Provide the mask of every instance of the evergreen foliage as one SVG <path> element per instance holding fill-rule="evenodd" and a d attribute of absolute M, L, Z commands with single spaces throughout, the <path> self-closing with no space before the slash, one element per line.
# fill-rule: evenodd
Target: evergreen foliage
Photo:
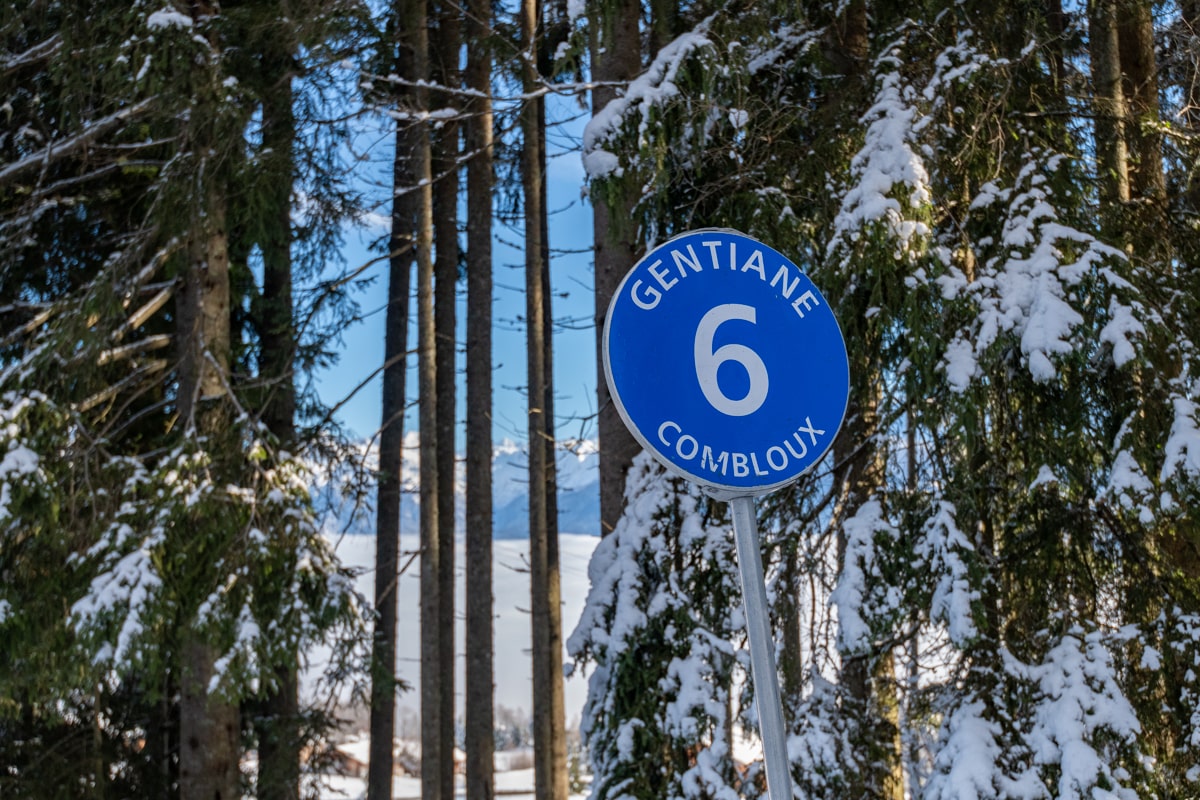
<path fill-rule="evenodd" d="M 254 152 L 252 117 L 270 88 L 255 82 L 264 65 L 245 61 L 247 43 L 267 28 L 296 42 L 288 58 L 320 69 L 311 49 L 334 40 L 328 15 L 312 24 L 288 22 L 274 3 L 248 4 L 226 14 L 200 4 L 183 13 L 163 4 L 49 2 L 7 7 L 0 25 L 6 62 L 0 89 L 12 125 L 1 134 L 0 249 L 4 252 L 2 389 L 6 416 L 0 597 L 2 723 L 0 793 L 15 797 L 73 797 L 100 792 L 163 797 L 178 790 L 179 691 L 188 670 L 208 671 L 206 693 L 233 708 L 276 691 L 280 670 L 319 643 L 333 644 L 344 666 L 361 634 L 363 612 L 351 580 L 317 527 L 308 491 L 309 467 L 259 422 L 263 387 L 250 378 L 260 365 L 245 355 L 223 370 L 224 348 L 243 354 L 254 351 L 261 329 L 235 326 L 257 294 L 250 252 L 268 245 L 258 230 L 264 193 L 304 176 L 271 174 L 269 153 Z M 187 275 L 230 253 L 234 258 L 232 285 L 200 290 L 233 293 L 234 341 L 203 341 L 199 365 L 178 327 L 190 301 Z M 315 180 L 313 222 L 339 207 L 337 184 Z M 184 642 L 199 638 L 215 654 L 212 664 L 194 664 Z M 311 254 L 337 239 L 299 232 Z M 338 31 L 352 28 L 355 6 L 340 5 Z M 195 375 L 212 373 L 220 390 L 208 396 Z M 321 713 L 312 708 L 304 737 L 319 734 Z M 48 760 L 36 754 L 43 747 L 63 755 Z M 327 169 L 310 160 L 304 170 Z"/>
<path fill-rule="evenodd" d="M 1184 137 L 1167 137 L 1165 208 L 1135 158 L 1167 124 L 1156 117 L 1128 141 L 1147 194 L 1122 203 L 1106 192 L 1094 145 L 1107 112 L 1087 80 L 1094 53 L 1086 19 L 1040 5 L 965 3 L 907 7 L 878 3 L 699 10 L 692 28 L 652 55 L 648 70 L 587 127 L 583 155 L 599 202 L 634 191 L 636 237 L 648 246 L 686 228 L 735 227 L 792 255 L 836 306 L 851 357 L 852 393 L 847 422 L 825 465 L 762 504 L 763 543 L 782 642 L 802 643 L 802 653 L 781 652 L 794 780 L 805 797 L 1117 797 L 1189 795 L 1200 776 L 1187 742 L 1195 736 L 1193 652 L 1184 632 L 1196 609 L 1195 490 L 1194 319 L 1190 178 L 1175 159 L 1192 146 Z M 1165 43 L 1186 41 L 1187 9 L 1168 8 L 1158 24 Z M 608 718 L 591 743 L 602 754 L 619 742 L 620 720 Z M 617 767 L 596 755 L 596 799 L 621 796 L 605 782 Z M 1180 82 L 1195 64 L 1176 58 L 1158 79 Z M 852 45 L 860 24 L 869 26 L 859 62 Z M 1122 39 L 1127 70 L 1137 50 Z"/>
<path fill-rule="evenodd" d="M 713 518 L 714 504 L 685 482 L 665 474 L 663 468 L 643 453 L 635 461 L 628 480 L 627 512 L 616 529 L 600 543 L 588 569 L 592 586 L 586 611 L 568 645 L 577 667 L 594 664 L 581 732 L 587 741 L 597 780 L 592 789 L 598 796 L 618 798 L 737 798 L 740 780 L 733 768 L 730 711 L 735 670 L 742 673 L 732 642 L 742 624 L 733 598 L 737 590 L 732 535 L 727 522 Z"/>

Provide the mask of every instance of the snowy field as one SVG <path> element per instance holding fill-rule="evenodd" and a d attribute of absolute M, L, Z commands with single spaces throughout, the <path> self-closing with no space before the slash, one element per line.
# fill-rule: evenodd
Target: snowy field
<path fill-rule="evenodd" d="M 531 624 L 528 612 L 530 597 L 527 540 L 494 540 L 495 666 L 496 704 L 528 712 L 533 704 L 530 656 Z M 398 633 L 397 674 L 413 688 L 399 697 L 398 711 L 419 714 L 419 607 L 420 559 L 415 557 L 398 581 Z M 588 589 L 587 564 L 599 537 L 563 533 L 559 539 L 562 582 L 564 640 L 580 617 Z M 362 572 L 356 585 L 367 598 L 374 597 L 374 536 L 347 535 L 335 538 L 336 550 L 344 563 Z M 496 791 L 507 800 L 533 800 L 533 769 L 508 769 L 502 754 L 497 754 Z M 462 613 L 465 588 L 463 584 L 464 547 L 460 541 L 456 552 L 457 592 L 457 671 L 455 685 L 457 715 L 464 714 L 463 697 L 465 632 Z M 365 796 L 365 779 L 348 776 L 320 775 L 322 800 L 356 800 Z M 568 726 L 576 727 L 586 696 L 586 680 L 576 677 L 565 681 L 565 701 Z M 393 797 L 399 800 L 418 800 L 421 794 L 419 777 L 395 777 Z M 401 537 L 401 565 L 417 550 L 417 536 Z"/>
<path fill-rule="evenodd" d="M 530 590 L 527 527 L 526 459 L 518 447 L 507 442 L 497 449 L 495 465 L 496 538 L 493 542 L 495 704 L 529 715 L 532 707 Z M 559 453 L 560 525 L 585 531 L 559 536 L 563 637 L 569 636 L 579 618 L 588 592 L 587 566 L 599 537 L 584 534 L 598 516 L 597 459 L 594 445 L 585 441 Z M 416 738 L 416 730 L 403 730 L 419 719 L 420 560 L 418 553 L 416 485 L 417 470 L 415 434 L 410 434 L 405 453 L 406 490 L 402 503 L 402 530 L 413 532 L 401 537 L 400 563 L 404 570 L 397 583 L 398 627 L 397 675 L 411 687 L 399 695 L 397 706 L 397 736 Z M 358 572 L 356 587 L 369 602 L 374 598 L 374 535 L 336 532 L 370 530 L 371 508 L 356 519 L 343 507 L 325 520 L 325 530 L 343 563 Z M 456 716 L 464 715 L 465 622 L 465 550 L 462 540 L 462 475 L 457 485 L 459 542 L 456 551 Z M 533 774 L 527 762 L 510 764 L 509 754 L 497 753 L 496 794 L 514 800 L 533 799 Z M 355 776 L 320 775 L 322 799 L 364 797 L 366 780 Z M 564 682 L 567 727 L 577 727 L 586 697 L 586 678 L 576 677 Z M 397 776 L 394 785 L 394 798 L 420 798 L 420 778 Z M 329 654 L 312 652 L 305 687 L 311 692 Z M 338 510 L 339 483 L 336 477 L 318 484 L 317 491 Z M 344 744 L 360 762 L 366 759 L 365 736 L 362 741 Z"/>
<path fill-rule="evenodd" d="M 496 796 L 508 800 L 534 800 L 533 783 L 533 769 L 524 769 L 507 772 L 497 772 L 495 784 Z M 322 800 L 359 800 L 366 795 L 366 783 L 364 779 L 334 776 L 322 779 L 325 784 L 321 794 Z M 419 800 L 421 795 L 419 778 L 407 777 L 396 777 L 393 786 L 393 800 Z M 456 776 L 456 798 L 466 797 L 462 776 Z M 584 800 L 586 795 L 571 795 L 571 800 Z"/>

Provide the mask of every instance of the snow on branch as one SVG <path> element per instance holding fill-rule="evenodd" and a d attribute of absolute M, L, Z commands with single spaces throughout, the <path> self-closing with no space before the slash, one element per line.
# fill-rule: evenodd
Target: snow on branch
<path fill-rule="evenodd" d="M 127 107 L 89 124 L 80 132 L 72 136 L 50 144 L 44 148 L 0 169 L 0 187 L 4 187 L 24 178 L 43 167 L 58 161 L 80 150 L 97 139 L 119 128 L 128 121 L 137 117 L 149 110 L 152 105 L 152 100 L 147 98 L 132 106 Z"/>
<path fill-rule="evenodd" d="M 155 553 L 162 543 L 162 532 L 156 532 L 139 543 L 133 550 L 114 559 L 94 577 L 86 594 L 74 603 L 71 609 L 71 616 L 77 630 L 82 632 L 103 627 L 103 618 L 115 615 L 121 618 L 116 643 L 100 647 L 94 657 L 94 663 L 124 664 L 130 661 L 137 646 L 141 644 L 145 629 L 154 622 L 147 613 L 162 587 L 162 581 L 155 566 Z M 116 545 L 138 537 L 127 523 L 119 523 L 103 543 Z"/>
<path fill-rule="evenodd" d="M 1196 403 L 1184 396 L 1176 396 L 1173 400 L 1174 417 L 1170 433 L 1164 449 L 1164 459 L 1160 478 L 1165 482 L 1177 477 L 1194 478 L 1200 475 L 1200 428 L 1197 424 L 1198 411 Z"/>
<path fill-rule="evenodd" d="M 166 28 L 173 28 L 190 29 L 193 25 L 193 20 L 189 17 L 170 7 L 167 6 L 150 14 L 146 20 L 146 26 L 151 30 L 158 30 Z"/>
<path fill-rule="evenodd" d="M 830 603 L 838 609 L 838 643 L 844 653 L 862 653 L 871 647 L 874 637 L 873 625 L 890 610 L 894 610 L 899 602 L 897 591 L 884 585 L 882 596 L 878 595 L 881 585 L 877 560 L 880 556 L 877 538 L 897 540 L 899 532 L 887 518 L 880 502 L 872 498 L 860 508 L 855 515 L 845 520 L 843 526 L 846 540 L 845 557 L 838 583 L 830 596 Z"/>
<path fill-rule="evenodd" d="M 1073 304 L 1070 292 L 1092 273 L 1101 278 L 1109 291 L 1129 289 L 1131 285 L 1107 265 L 1125 260 L 1124 253 L 1093 236 L 1061 222 L 1047 178 L 1058 169 L 1062 158 L 1031 153 L 1011 188 L 986 183 L 971 205 L 971 211 L 995 216 L 994 205 L 1007 202 L 995 255 L 985 260 L 976 280 L 970 284 L 958 273 L 940 279 L 945 298 L 963 294 L 975 300 L 978 310 L 969 330 L 961 331 L 949 344 L 943 366 L 952 390 L 961 394 L 981 371 L 979 363 L 989 348 L 1003 336 L 1015 337 L 1029 373 L 1036 382 L 1054 381 L 1058 374 L 1052 358 L 1069 354 L 1089 345 L 1077 333 L 1087 320 Z M 1139 306 L 1122 304 L 1113 296 L 1108 305 L 1108 321 L 1095 340 L 1112 346 L 1114 362 L 1121 365 L 1133 356 L 1133 340 L 1145 331 L 1138 318 Z"/>
<path fill-rule="evenodd" d="M 627 508 L 615 530 L 598 544 L 588 568 L 591 587 L 582 617 L 567 644 L 575 669 L 591 665 L 588 699 L 581 724 L 593 763 L 595 799 L 614 800 L 628 796 L 627 787 L 641 785 L 650 770 L 664 784 L 660 796 L 669 800 L 737 800 L 738 794 L 730 783 L 732 748 L 726 733 L 730 720 L 732 672 L 738 656 L 728 640 L 737 604 L 729 602 L 736 596 L 728 577 L 732 574 L 732 545 L 727 527 L 705 520 L 704 501 L 696 488 L 670 476 L 644 452 L 634 460 L 626 487 Z"/>
<path fill-rule="evenodd" d="M 912 210 L 926 206 L 931 202 L 930 179 L 924 163 L 912 146 L 917 130 L 917 110 L 907 102 L 899 73 L 893 72 L 883 76 L 874 104 L 861 121 L 868 125 L 863 146 L 850 163 L 854 183 L 844 197 L 834 224 L 834 234 L 829 246 L 830 251 L 858 240 L 863 230 L 876 223 L 882 223 L 902 253 L 907 251 L 915 242 L 928 236 L 931 230 L 925 222 L 913 218 Z"/>
<path fill-rule="evenodd" d="M 934 771 L 922 794 L 923 800 L 985 800 L 999 797 L 1030 798 L 1046 796 L 1035 770 L 1021 764 L 1005 765 L 1017 748 L 1005 741 L 1005 731 L 989 710 L 985 701 L 979 697 L 969 697 L 947 714 L 939 735 L 940 743 L 933 757 Z"/>
<path fill-rule="evenodd" d="M 955 518 L 956 510 L 952 504 L 940 499 L 934 503 L 935 514 L 925 524 L 916 551 L 935 580 L 931 603 L 930 616 L 932 620 L 944 623 L 952 642 L 961 647 L 976 637 L 978 633 L 971 605 L 980 599 L 979 589 L 972 584 L 966 560 L 975 550 L 968 538 L 960 529 Z"/>
<path fill-rule="evenodd" d="M 62 47 L 61 35 L 57 33 L 47 39 L 33 45 L 21 53 L 9 57 L 4 59 L 2 69 L 5 75 L 9 74 L 30 65 L 46 60 L 57 52 Z"/>
<path fill-rule="evenodd" d="M 5 430 L 4 454 L 0 461 L 0 522 L 11 518 L 10 505 L 13 499 L 13 487 L 27 478 L 36 477 L 40 467 L 40 457 L 30 447 L 17 436 L 20 426 L 16 423 L 17 419 L 25 414 L 37 400 L 32 397 L 25 397 L 9 392 L 3 396 L 3 405 L 0 409 L 0 423 L 3 423 Z"/>
<path fill-rule="evenodd" d="M 1029 740 L 1036 764 L 1057 766 L 1057 786 L 1048 794 L 1064 800 L 1105 797 L 1115 800 L 1134 800 L 1136 793 L 1122 785 L 1121 777 L 1110 768 L 1111 760 L 1098 740 L 1103 734 L 1130 744 L 1141 730 L 1136 715 L 1120 688 L 1113 660 L 1098 631 L 1087 632 L 1074 626 L 1047 655 L 1043 664 L 1030 670 L 1030 676 L 1037 681 L 1041 699 L 1034 714 Z"/>
<path fill-rule="evenodd" d="M 700 23 L 694 30 L 680 36 L 661 49 L 648 69 L 630 83 L 624 94 L 611 101 L 586 124 L 583 136 L 583 161 L 586 172 L 592 179 L 621 174 L 619 156 L 603 147 L 620 131 L 629 115 L 636 111 L 640 114 L 639 139 L 646 130 L 651 110 L 663 104 L 680 93 L 674 80 L 685 59 L 695 51 L 713 45 L 706 35 L 711 18 Z"/>
<path fill-rule="evenodd" d="M 927 800 L 981 800 L 1000 797 L 1131 800 L 1136 797 L 1129 771 L 1113 767 L 1113 750 L 1134 746 L 1141 729 L 1133 708 L 1119 686 L 1117 669 L 1103 632 L 1073 624 L 1051 646 L 1039 663 L 1025 663 L 1006 650 L 1002 650 L 1003 674 L 961 694 L 946 715 L 931 754 L 934 770 L 921 796 Z"/>

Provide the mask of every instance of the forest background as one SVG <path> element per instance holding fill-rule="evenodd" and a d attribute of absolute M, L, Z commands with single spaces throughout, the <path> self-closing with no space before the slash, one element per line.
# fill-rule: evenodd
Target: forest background
<path fill-rule="evenodd" d="M 522 251 L 535 761 L 538 800 L 567 796 L 562 659 L 590 680 L 583 722 L 595 799 L 763 797 L 762 764 L 734 762 L 732 735 L 756 726 L 727 512 L 637 453 L 598 380 L 594 417 L 600 457 L 600 530 L 587 605 L 572 633 L 561 620 L 554 370 L 553 265 L 547 194 L 547 97 L 554 93 L 589 109 L 581 150 L 593 223 L 592 322 L 597 331 L 615 284 L 645 248 L 692 227 L 735 227 L 792 256 L 836 308 L 853 366 L 847 422 L 821 466 L 759 507 L 794 781 L 802 798 L 1192 797 L 1200 793 L 1200 536 L 1195 517 L 1200 481 L 1197 137 L 1200 132 L 1200 7 L 1192 2 L 705 2 L 602 0 L 502 5 L 402 0 L 385 9 L 356 2 L 35 0 L 0 5 L 0 415 L 0 635 L 0 790 L 9 797 L 298 797 L 337 721 L 297 687 L 308 652 L 329 650 L 324 681 L 356 691 L 372 717 L 369 798 L 390 797 L 397 692 L 421 697 L 422 798 L 453 798 L 456 394 L 465 394 L 465 791 L 488 799 L 494 782 L 492 534 L 494 234 L 505 224 Z M 405 411 L 414 396 L 419 457 L 420 609 L 397 609 L 394 580 L 375 580 L 374 598 L 362 598 L 319 527 L 315 475 L 336 473 L 351 505 L 372 501 L 376 578 L 405 571 L 398 545 Z M 314 375 L 338 359 L 339 335 L 387 296 L 376 459 L 338 424 L 338 403 L 315 391 Z M 364 266 L 341 258 L 348 229 L 374 212 L 392 218 L 375 249 L 387 277 L 360 293 Z M 407 688 L 395 676 L 397 613 L 420 615 L 420 681 Z M 363 173 L 363 120 L 389 141 L 392 178 L 382 186 Z M 462 339 L 455 296 L 466 285 Z"/>

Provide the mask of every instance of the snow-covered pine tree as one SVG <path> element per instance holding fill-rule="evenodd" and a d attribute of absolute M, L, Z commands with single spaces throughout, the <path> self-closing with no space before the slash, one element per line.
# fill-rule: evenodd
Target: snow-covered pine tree
<path fill-rule="evenodd" d="M 1052 7 L 970 3 L 916 9 L 854 3 L 789 10 L 763 4 L 727 20 L 719 11 L 663 49 L 659 59 L 588 129 L 584 155 L 599 198 L 613 180 L 640 188 L 637 216 L 648 243 L 693 226 L 728 225 L 756 234 L 796 257 L 836 299 L 861 384 L 833 476 L 853 476 L 848 460 L 866 457 L 874 473 L 851 504 L 827 467 L 764 503 L 765 528 L 779 545 L 775 589 L 785 643 L 804 652 L 780 654 L 805 713 L 791 748 L 801 788 L 811 796 L 838 796 L 853 784 L 890 795 L 899 763 L 910 794 L 934 797 L 1179 792 L 1200 776 L 1186 745 L 1196 736 L 1194 648 L 1185 642 L 1197 608 L 1193 507 L 1196 459 L 1194 271 L 1181 266 L 1196 244 L 1187 224 L 1189 139 L 1167 140 L 1167 209 L 1153 178 L 1155 135 L 1148 128 L 1129 138 L 1143 195 L 1123 205 L 1095 191 L 1089 93 L 1072 66 L 1086 62 L 1088 26 Z M 865 655 L 876 718 L 901 724 L 899 751 L 890 737 L 874 750 L 860 736 L 870 705 L 855 713 L 846 668 Z M 1146 75 L 1144 33 L 1130 16 L 1117 32 L 1122 88 L 1144 114 L 1158 115 L 1133 76 Z M 844 79 L 855 64 L 833 42 L 864 43 L 861 96 Z M 1172 76 L 1184 87 L 1196 72 L 1175 27 Z M 827 603 L 833 599 L 840 631 L 835 658 Z"/>
<path fill-rule="evenodd" d="M 584 612 L 567 645 L 576 670 L 590 669 L 589 692 L 581 728 L 586 739 L 593 772 L 593 800 L 668 798 L 672 800 L 736 800 L 740 781 L 732 756 L 732 688 L 739 661 L 735 647 L 743 627 L 731 528 L 715 515 L 720 509 L 689 483 L 667 475 L 645 452 L 635 459 L 628 484 L 625 512 L 615 530 L 602 539 L 589 567 L 590 589 Z"/>
<path fill-rule="evenodd" d="M 6 53 L 22 53 L 18 69 L 4 71 L 0 94 L 21 124 L 4 138 L 0 185 L 0 232 L 10 264 L 4 284 L 4 391 L 12 466 L 4 475 L 5 514 L 0 624 L 11 647 L 0 664 L 5 697 L 5 795 L 83 791 L 117 780 L 127 794 L 164 794 L 175 779 L 179 724 L 174 707 L 188 663 L 180 643 L 190 635 L 211 646 L 197 690 L 227 707 L 274 688 L 278 675 L 315 641 L 354 643 L 360 629 L 356 595 L 314 523 L 303 461 L 281 449 L 250 413 L 259 394 L 246 392 L 229 367 L 230 339 L 205 340 L 188 354 L 177 331 L 184 304 L 171 305 L 184 276 L 229 253 L 227 202 L 245 157 L 249 115 L 259 97 L 220 44 L 263 20 L 210 13 L 183 14 L 163 5 L 54 3 L 5 11 Z M 199 432 L 180 411 L 201 403 L 224 406 L 222 425 Z M 188 362 L 209 390 L 192 397 L 179 394 Z M 212 268 L 211 292 L 230 292 L 231 284 Z M 38 755 L 49 738 L 65 762 Z M 241 741 L 234 728 L 234 767 Z"/>
<path fill-rule="evenodd" d="M 731 20 L 717 13 L 672 43 L 607 116 L 592 121 L 584 159 L 592 158 L 594 179 L 604 181 L 619 168 L 624 179 L 644 187 L 639 214 L 650 241 L 693 226 L 731 226 L 758 236 L 793 256 L 839 306 L 854 365 L 854 391 L 847 427 L 835 446 L 833 473 L 828 465 L 764 503 L 764 528 L 775 534 L 780 571 L 775 586 L 784 651 L 779 654 L 799 739 L 793 750 L 805 751 L 803 731 L 841 731 L 844 746 L 834 755 L 825 739 L 811 748 L 826 761 L 821 769 L 806 755 L 796 778 L 807 791 L 846 791 L 855 784 L 899 787 L 894 682 L 888 673 L 899 617 L 888 594 L 906 591 L 883 582 L 911 580 L 913 571 L 877 570 L 871 586 L 843 583 L 843 603 L 877 615 L 859 636 L 843 638 L 846 669 L 855 679 L 821 683 L 832 702 L 812 706 L 800 696 L 815 663 L 800 662 L 798 596 L 805 573 L 818 579 L 810 600 L 824 608 L 834 585 L 828 566 L 844 554 L 896 567 L 909 546 L 892 527 L 864 527 L 864 542 L 849 542 L 844 534 L 861 509 L 873 508 L 875 520 L 883 520 L 885 427 L 903 405 L 902 380 L 888 373 L 907 355 L 902 315 L 921 311 L 902 281 L 922 263 L 929 235 L 927 175 L 913 144 L 916 115 L 898 75 L 881 81 L 877 98 L 870 99 L 861 5 L 806 14 L 794 7 L 766 5 Z M 807 651 L 826 669 L 838 669 L 826 643 L 809 642 Z M 860 44 L 863 51 L 837 46 L 839 39 Z M 847 723 L 845 709 L 854 707 L 858 722 Z M 840 718 L 818 721 L 821 707 Z M 848 596 L 875 592 L 878 602 Z M 872 536 L 883 529 L 891 532 L 875 543 Z M 829 192 L 818 201 L 815 185 Z"/>

